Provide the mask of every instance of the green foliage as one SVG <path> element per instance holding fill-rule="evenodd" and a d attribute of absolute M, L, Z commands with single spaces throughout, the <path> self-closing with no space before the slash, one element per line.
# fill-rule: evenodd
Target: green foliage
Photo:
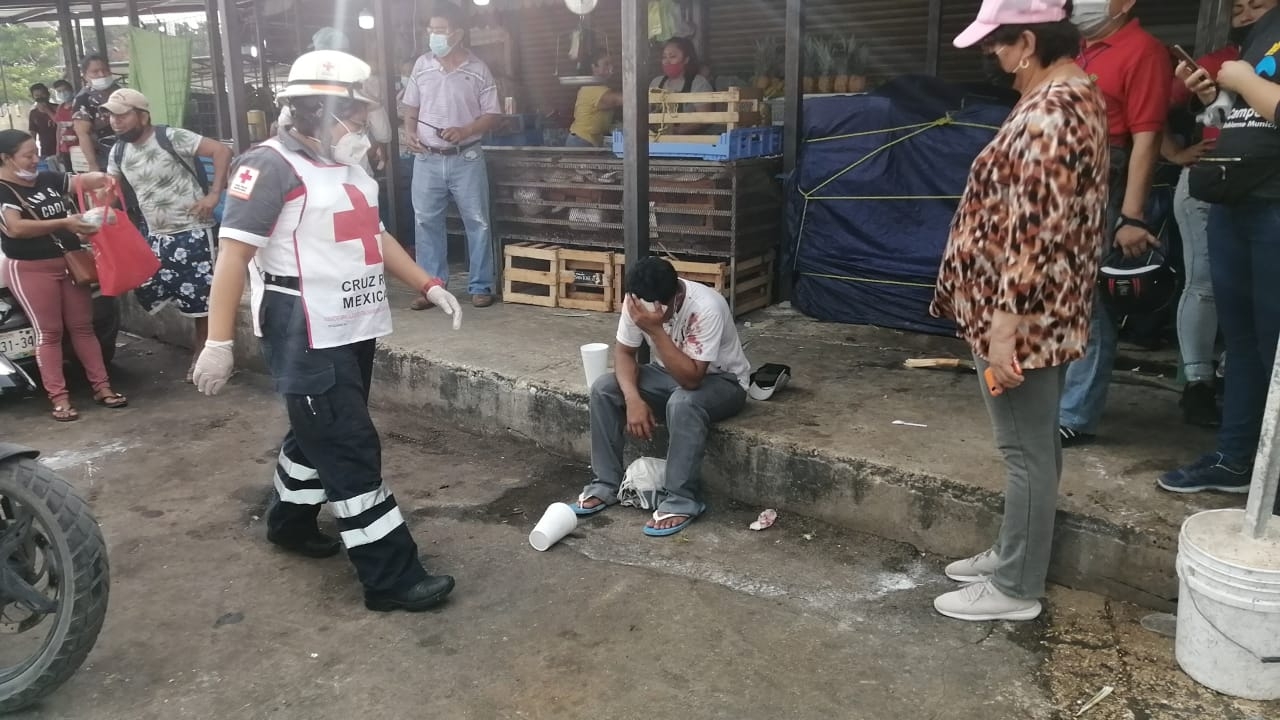
<path fill-rule="evenodd" d="M 19 25 L 0 25 L 0 58 L 7 87 L 2 101 L 7 103 L 29 102 L 29 86 L 40 81 L 51 87 L 54 82 L 63 77 L 63 54 L 57 31 L 51 28 Z"/>

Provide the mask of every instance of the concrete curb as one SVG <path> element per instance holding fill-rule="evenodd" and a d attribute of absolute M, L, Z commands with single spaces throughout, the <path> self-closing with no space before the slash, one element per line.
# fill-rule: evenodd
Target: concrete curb
<path fill-rule="evenodd" d="M 703 469 L 709 490 L 752 506 L 777 508 L 783 515 L 798 514 L 912 545 L 924 551 L 954 557 L 983 546 L 1000 528 L 1003 495 L 935 476 L 907 472 L 894 467 L 778 441 L 766 433 L 746 431 L 730 423 L 713 431 Z M 371 401 L 381 408 L 414 414 L 427 407 L 455 420 L 460 426 L 485 434 L 511 432 L 555 453 L 585 460 L 589 455 L 589 418 L 586 392 L 568 391 L 472 366 L 442 362 L 396 345 L 394 336 L 379 346 Z M 1051 579 L 1058 583 L 1163 610 L 1170 609 L 1178 591 L 1174 569 L 1177 535 L 1140 530 L 1076 512 L 1058 512 Z M 146 314 L 131 300 L 126 300 L 123 321 L 129 332 L 184 346 L 190 342 L 184 319 L 174 313 Z M 241 313 L 236 346 L 237 361 L 242 368 L 264 371 L 247 309 Z M 565 487 L 566 498 L 578 489 Z M 656 452 L 662 452 L 663 440 L 658 439 Z"/>

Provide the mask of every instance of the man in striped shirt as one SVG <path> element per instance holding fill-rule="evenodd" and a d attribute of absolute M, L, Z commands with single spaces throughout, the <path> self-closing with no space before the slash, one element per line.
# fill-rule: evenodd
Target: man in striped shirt
<path fill-rule="evenodd" d="M 442 2 L 433 13 L 429 26 L 429 52 L 417 60 L 401 100 L 408 149 L 416 154 L 412 190 L 416 222 L 416 258 L 420 266 L 433 276 L 448 280 L 446 211 L 450 197 L 456 202 L 466 230 L 470 268 L 468 288 L 474 307 L 487 307 L 493 304 L 494 263 L 489 208 L 489 185 L 481 140 L 498 121 L 500 110 L 496 81 L 486 64 L 461 45 L 464 33 L 461 14 L 454 5 Z M 424 297 L 412 304 L 414 310 L 424 310 L 431 305 Z"/>

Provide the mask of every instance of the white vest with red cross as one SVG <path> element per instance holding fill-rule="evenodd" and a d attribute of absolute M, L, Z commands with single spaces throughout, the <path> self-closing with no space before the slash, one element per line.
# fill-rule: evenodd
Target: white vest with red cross
<path fill-rule="evenodd" d="M 304 195 L 288 203 L 267 246 L 279 240 L 293 245 L 311 349 L 320 349 L 342 346 L 388 335 L 393 330 L 382 254 L 377 182 L 358 166 L 323 164 L 285 148 L 274 139 L 262 143 L 286 158 L 303 185 Z M 254 318 L 259 317 L 260 291 L 275 288 L 261 286 L 261 278 L 254 277 Z"/>

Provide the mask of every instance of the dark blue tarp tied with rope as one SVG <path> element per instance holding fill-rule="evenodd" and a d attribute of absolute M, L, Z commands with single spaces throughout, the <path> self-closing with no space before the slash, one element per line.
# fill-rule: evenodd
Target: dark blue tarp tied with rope
<path fill-rule="evenodd" d="M 784 267 L 794 275 L 793 305 L 806 314 L 827 321 L 874 325 L 926 333 L 955 335 L 951 322 L 929 317 L 928 308 L 950 225 L 974 158 L 990 141 L 1012 106 L 1007 100 L 981 96 L 928 76 L 905 76 L 868 95 L 809 99 L 804 103 L 803 144 L 796 170 L 787 182 L 788 255 Z"/>

